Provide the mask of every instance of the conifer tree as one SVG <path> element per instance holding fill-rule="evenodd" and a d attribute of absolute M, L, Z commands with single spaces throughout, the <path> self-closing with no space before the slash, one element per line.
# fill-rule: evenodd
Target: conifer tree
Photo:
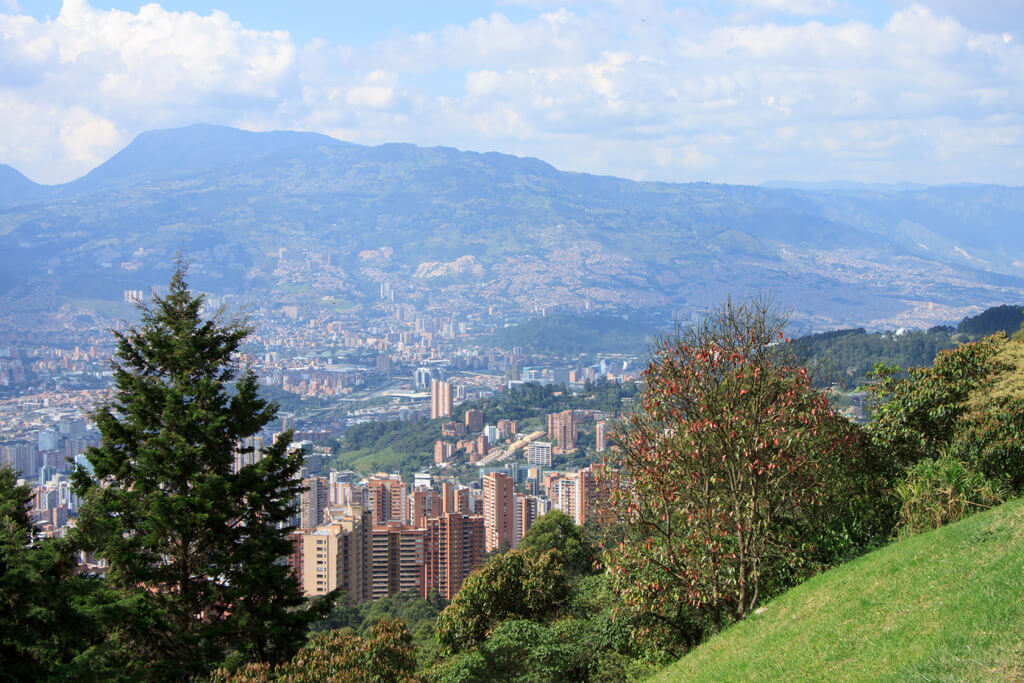
<path fill-rule="evenodd" d="M 296 478 L 302 463 L 302 454 L 288 451 L 289 433 L 278 438 L 256 463 L 234 470 L 235 455 L 244 439 L 255 434 L 275 417 L 277 407 L 259 398 L 254 373 L 238 369 L 234 356 L 250 329 L 238 321 L 205 320 L 202 315 L 203 297 L 188 291 L 184 266 L 179 263 L 166 295 L 143 307 L 141 325 L 118 334 L 113 399 L 94 414 L 102 443 L 86 453 L 94 473 L 79 468 L 74 475 L 75 490 L 84 498 L 77 526 L 81 545 L 109 562 L 108 582 L 118 589 L 134 592 L 145 606 L 115 629 L 131 644 L 130 673 L 146 678 L 179 679 L 202 675 L 224 661 L 286 661 L 301 645 L 309 622 L 323 612 L 326 605 L 305 606 L 298 584 L 284 561 L 291 548 L 288 535 L 302 483 Z"/>

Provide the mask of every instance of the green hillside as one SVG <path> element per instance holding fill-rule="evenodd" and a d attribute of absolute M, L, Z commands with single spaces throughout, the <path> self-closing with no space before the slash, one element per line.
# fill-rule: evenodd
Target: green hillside
<path fill-rule="evenodd" d="M 780 596 L 753 616 L 718 635 L 654 677 L 653 681 L 796 680 L 972 680 L 977 681 L 1024 680 L 1024 500 L 1018 499 L 949 526 L 896 543 L 820 575 Z"/>

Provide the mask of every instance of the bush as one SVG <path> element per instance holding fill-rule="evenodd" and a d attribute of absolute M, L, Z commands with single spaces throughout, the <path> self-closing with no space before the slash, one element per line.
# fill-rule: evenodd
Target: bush
<path fill-rule="evenodd" d="M 401 621 L 389 618 L 380 621 L 372 628 L 369 639 L 364 639 L 342 630 L 315 634 L 305 647 L 301 648 L 290 661 L 274 666 L 264 663 L 247 665 L 235 671 L 217 669 L 212 676 L 213 683 L 262 683 L 272 681 L 291 683 L 312 683 L 320 681 L 331 681 L 335 683 L 370 683 L 415 682 L 416 655 L 411 636 Z"/>
<path fill-rule="evenodd" d="M 910 469 L 905 480 L 897 486 L 897 494 L 902 503 L 899 524 L 899 535 L 906 536 L 938 528 L 946 524 L 957 521 L 979 510 L 989 508 L 1004 501 L 1007 495 L 1004 487 L 985 478 L 982 474 L 969 470 L 966 465 L 956 458 L 948 454 L 936 459 L 923 459 Z"/>
<path fill-rule="evenodd" d="M 571 594 L 571 587 L 564 571 L 561 553 L 556 550 L 550 550 L 538 556 L 529 555 L 515 551 L 492 557 L 487 564 L 470 575 L 452 601 L 440 614 L 436 627 L 436 639 L 448 654 L 453 654 L 474 647 L 485 640 L 495 625 L 506 620 L 526 619 L 544 622 L 557 616 L 567 604 Z"/>

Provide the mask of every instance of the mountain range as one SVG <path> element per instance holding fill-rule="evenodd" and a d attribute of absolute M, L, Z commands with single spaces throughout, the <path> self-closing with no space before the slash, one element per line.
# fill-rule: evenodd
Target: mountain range
<path fill-rule="evenodd" d="M 684 318 L 728 296 L 767 290 L 812 328 L 922 326 L 956 320 L 989 306 L 1024 301 L 1024 188 L 975 185 L 950 186 L 770 183 L 760 187 L 699 183 L 644 182 L 561 171 L 537 159 L 405 144 L 357 145 L 314 133 L 244 131 L 220 126 L 198 125 L 146 133 L 82 178 L 60 185 L 37 185 L 9 166 L 0 166 L 0 319 L 14 325 L 35 324 L 41 317 L 121 300 L 125 289 L 146 289 L 165 282 L 178 252 L 189 260 L 192 285 L 217 295 L 232 295 L 267 305 L 327 306 L 345 315 L 357 315 L 378 300 L 382 281 L 394 288 L 397 302 L 502 309 L 523 315 L 542 310 L 650 310 Z"/>

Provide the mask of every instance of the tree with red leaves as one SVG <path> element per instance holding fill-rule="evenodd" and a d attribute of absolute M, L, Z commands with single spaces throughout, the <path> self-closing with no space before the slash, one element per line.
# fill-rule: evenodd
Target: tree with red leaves
<path fill-rule="evenodd" d="M 849 490 L 842 482 L 864 462 L 864 441 L 857 427 L 834 412 L 825 394 L 814 389 L 808 371 L 796 363 L 784 331 L 788 319 L 764 296 L 737 303 L 729 301 L 693 328 L 658 341 L 644 375 L 646 386 L 639 406 L 617 435 L 618 449 L 613 462 L 628 483 L 616 488 L 611 502 L 625 530 L 623 541 L 606 552 L 606 562 L 617 592 L 633 609 L 650 615 L 690 641 L 750 613 L 761 601 L 812 571 L 813 545 L 829 501 Z"/>

